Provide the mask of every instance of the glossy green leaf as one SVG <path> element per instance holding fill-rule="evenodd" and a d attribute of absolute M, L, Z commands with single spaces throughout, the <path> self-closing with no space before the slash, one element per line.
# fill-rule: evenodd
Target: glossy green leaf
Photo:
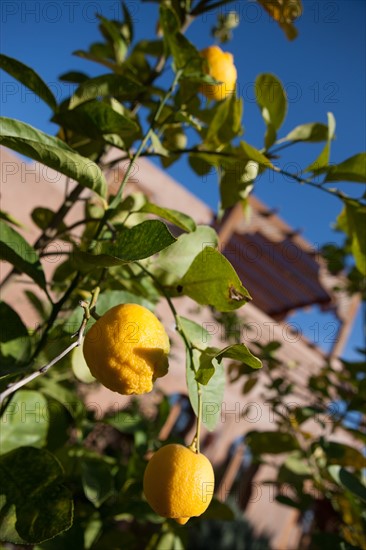
<path fill-rule="evenodd" d="M 255 162 L 251 160 L 247 161 L 246 159 L 237 162 L 233 165 L 228 165 L 220 171 L 220 188 L 221 208 L 224 210 L 233 206 L 239 202 L 245 201 L 253 189 L 253 185 L 259 171 L 259 165 Z"/>
<path fill-rule="evenodd" d="M 244 141 L 241 141 L 240 143 L 238 155 L 240 159 L 245 159 L 249 161 L 254 161 L 261 166 L 269 168 L 273 167 L 272 162 L 262 153 L 260 151 Z"/>
<path fill-rule="evenodd" d="M 314 452 L 318 446 L 322 449 L 329 465 L 337 465 L 347 467 L 351 467 L 360 470 L 366 467 L 366 457 L 357 449 L 346 444 L 333 441 L 329 441 L 321 440 L 320 442 L 312 444 Z"/>
<path fill-rule="evenodd" d="M 366 153 L 360 153 L 351 157 L 339 164 L 330 166 L 326 174 L 325 182 L 344 181 L 366 183 Z"/>
<path fill-rule="evenodd" d="M 31 216 L 33 221 L 40 229 L 44 230 L 48 228 L 55 214 L 55 212 L 48 208 L 41 207 L 37 207 L 32 211 Z M 67 228 L 64 222 L 61 222 L 58 226 L 58 231 L 63 231 Z"/>
<path fill-rule="evenodd" d="M 280 80 L 272 74 L 267 73 L 265 74 L 261 74 L 256 78 L 255 87 L 256 100 L 261 110 L 262 116 L 269 129 L 269 134 L 265 140 L 267 150 L 276 139 L 276 132 L 281 126 L 285 118 L 287 110 L 287 99 L 284 89 Z"/>
<path fill-rule="evenodd" d="M 191 320 L 181 316 L 178 316 L 179 323 L 184 332 L 184 333 L 192 345 L 194 347 L 200 350 L 206 349 L 210 342 L 212 337 L 209 331 L 205 327 L 209 328 L 213 328 L 216 330 L 216 326 L 214 327 L 215 323 L 207 322 L 208 323 L 199 324 Z"/>
<path fill-rule="evenodd" d="M 205 246 L 209 246 L 216 247 L 218 243 L 218 239 L 217 234 L 214 229 L 208 226 L 198 226 L 195 230 L 188 234 L 180 235 L 174 244 L 160 253 L 155 264 L 157 272 L 165 284 L 175 284 L 186 272 L 194 259 Z"/>
<path fill-rule="evenodd" d="M 366 233 L 365 229 L 366 211 L 366 206 L 352 200 L 344 200 L 345 206 L 342 212 L 337 219 L 338 225 L 348 236 L 351 242 L 351 250 L 354 257 L 357 268 L 361 274 L 366 276 Z"/>
<path fill-rule="evenodd" d="M 0 301 L 0 317 L 3 321 L 2 328 L 0 332 L 0 354 L 1 360 L 0 375 L 11 373 L 15 366 L 26 363 L 30 358 L 31 344 L 27 329 L 16 311 L 11 308 L 7 303 Z"/>
<path fill-rule="evenodd" d="M 164 208 L 150 202 L 146 202 L 139 210 L 139 212 L 142 212 L 154 214 L 170 222 L 179 227 L 185 231 L 190 232 L 194 231 L 196 227 L 195 221 L 189 216 L 183 213 L 173 209 Z"/>
<path fill-rule="evenodd" d="M 227 143 L 239 135 L 243 134 L 241 123 L 243 108 L 242 100 L 236 97 L 234 93 L 224 101 L 220 102 L 215 111 L 214 116 L 211 121 L 205 138 L 205 142 L 217 146 Z"/>
<path fill-rule="evenodd" d="M 121 136 L 127 136 L 139 132 L 139 127 L 135 121 L 131 118 L 122 113 L 118 113 L 112 106 L 100 101 L 92 101 L 82 104 L 72 110 L 63 111 L 53 116 L 53 121 L 63 127 L 71 130 L 81 135 L 86 135 L 95 139 L 101 138 L 105 134 L 115 134 Z"/>
<path fill-rule="evenodd" d="M 81 463 L 81 478 L 82 484 L 86 498 L 98 509 L 109 497 L 113 495 L 114 489 L 114 483 L 110 465 L 101 459 L 83 459 Z"/>
<path fill-rule="evenodd" d="M 151 132 L 150 135 L 152 149 L 154 152 L 162 157 L 169 157 L 169 151 L 164 147 L 159 138 L 155 132 Z"/>
<path fill-rule="evenodd" d="M 0 210 L 0 220 L 3 220 L 8 223 L 15 226 L 20 228 L 24 228 L 24 225 L 15 218 L 14 216 L 7 212 Z"/>
<path fill-rule="evenodd" d="M 104 417 L 103 421 L 107 424 L 109 424 L 122 433 L 130 433 L 132 434 L 140 430 L 144 429 L 144 424 L 143 420 L 141 416 L 138 412 L 130 410 L 120 410 L 113 414 L 114 415 Z"/>
<path fill-rule="evenodd" d="M 176 241 L 164 223 L 158 220 L 147 220 L 129 229 L 125 228 L 119 232 L 116 240 L 112 243 L 103 244 L 99 243 L 92 254 L 76 250 L 74 252 L 74 261 L 84 263 L 86 267 L 110 267 L 136 261 L 142 259 L 147 258 L 166 248 Z M 98 254 L 99 251 L 103 253 Z"/>
<path fill-rule="evenodd" d="M 207 246 L 198 254 L 181 280 L 179 284 L 179 290 L 181 294 L 187 295 L 201 305 L 210 305 L 221 311 L 231 311 L 239 308 L 252 298 L 241 282 L 230 262 L 217 250 L 209 246 Z"/>
<path fill-rule="evenodd" d="M 71 527 L 73 516 L 73 504 L 69 490 L 63 484 L 63 472 L 59 463 L 50 452 L 32 447 L 21 447 L 0 457 L 0 493 L 3 497 L 0 502 L 0 539 L 17 544 L 32 544 L 39 543 L 52 538 Z"/>
<path fill-rule="evenodd" d="M 0 117 L 0 144 L 10 148 L 36 161 L 40 162 L 77 181 L 82 185 L 93 190 L 100 195 L 104 197 L 106 190 L 106 181 L 99 167 L 91 160 L 80 155 L 61 140 L 40 131 L 25 123 L 4 117 Z"/>
<path fill-rule="evenodd" d="M 333 465 L 328 468 L 328 470 L 333 479 L 340 485 L 351 492 L 366 503 L 366 486 L 360 482 L 360 481 L 356 476 L 349 472 L 345 469 L 337 465 Z"/>
<path fill-rule="evenodd" d="M 260 360 L 252 354 L 245 344 L 233 344 L 221 350 L 214 348 L 210 348 L 201 354 L 199 368 L 196 374 L 196 380 L 202 384 L 207 384 L 214 372 L 213 359 L 219 362 L 224 358 L 227 358 L 238 361 L 247 366 L 254 369 L 262 368 L 262 364 Z"/>
<path fill-rule="evenodd" d="M 224 503 L 217 499 L 214 496 L 206 512 L 200 516 L 202 520 L 213 520 L 228 521 L 232 521 L 235 519 L 235 515 L 233 511 L 228 504 Z"/>
<path fill-rule="evenodd" d="M 122 100 L 127 99 L 131 100 L 143 91 L 144 87 L 138 82 L 126 76 L 113 74 L 107 74 L 101 76 L 89 79 L 81 83 L 70 100 L 69 108 L 73 109 L 79 105 L 86 102 L 99 97 L 109 97 L 111 96 Z"/>
<path fill-rule="evenodd" d="M 26 274 L 34 280 L 40 287 L 44 289 L 46 285 L 44 273 L 37 253 L 34 249 L 20 234 L 7 224 L 0 220 L 0 258 L 10 263 L 20 272 Z"/>
<path fill-rule="evenodd" d="M 328 122 L 328 131 L 327 142 L 320 154 L 314 162 L 309 166 L 305 169 L 305 173 L 311 171 L 315 173 L 322 173 L 329 164 L 330 159 L 331 143 L 335 136 L 336 122 L 334 116 L 331 112 L 327 112 Z"/>
<path fill-rule="evenodd" d="M 270 431 L 252 431 L 247 433 L 245 440 L 246 443 L 250 448 L 253 454 L 258 455 L 267 454 L 277 454 L 286 453 L 290 451 L 297 450 L 299 446 L 296 439 L 291 434 L 282 432 Z"/>
<path fill-rule="evenodd" d="M 258 377 L 251 377 L 247 379 L 243 386 L 242 392 L 244 396 L 245 395 L 249 394 L 254 388 L 257 384 L 259 380 Z"/>
<path fill-rule="evenodd" d="M 158 220 L 147 220 L 129 229 L 126 228 L 120 231 L 114 243 L 106 245 L 103 249 L 104 253 L 110 254 L 124 261 L 134 261 L 146 258 L 151 256 L 173 244 L 176 240 L 172 235 L 165 224 Z"/>
<path fill-rule="evenodd" d="M 203 60 L 196 48 L 183 34 L 179 32 L 180 28 L 180 23 L 173 10 L 169 7 L 163 4 L 160 8 L 160 21 L 164 35 L 164 41 L 172 56 L 174 61 L 174 66 L 175 70 L 182 70 L 185 77 L 199 77 L 204 75 L 203 67 Z"/>
<path fill-rule="evenodd" d="M 115 21 L 110 20 L 100 15 L 97 15 L 101 22 L 101 27 L 110 37 L 113 44 L 114 56 L 118 65 L 122 64 L 122 63 L 126 56 L 127 52 L 127 46 L 126 42 L 122 36 L 120 28 L 120 24 Z"/>
<path fill-rule="evenodd" d="M 59 80 L 72 83 L 79 84 L 89 79 L 88 75 L 82 72 L 76 71 L 69 71 L 59 76 Z"/>
<path fill-rule="evenodd" d="M 19 390 L 13 397 L 0 420 L 1 442 L 0 453 L 4 454 L 21 446 L 25 446 L 30 445 L 34 447 L 42 447 L 46 443 L 49 426 L 49 421 L 47 401 L 41 393 L 29 390 Z"/>
<path fill-rule="evenodd" d="M 313 142 L 320 142 L 328 140 L 328 126 L 324 124 L 320 123 L 305 123 L 307 124 L 300 125 L 296 127 L 283 138 L 278 140 L 277 140 L 276 144 L 278 144 L 289 141 L 298 142 L 296 141 Z"/>
<path fill-rule="evenodd" d="M 55 96 L 46 84 L 33 69 L 15 59 L 2 54 L 0 54 L 0 68 L 7 72 L 10 75 L 32 91 L 47 104 L 53 111 L 57 109 L 57 102 Z"/>
<path fill-rule="evenodd" d="M 225 386 L 225 378 L 224 367 L 214 359 L 213 361 L 214 373 L 207 385 L 200 387 L 202 395 L 202 421 L 206 428 L 211 431 L 214 430 L 220 418 L 221 408 Z M 195 371 L 191 368 L 190 357 L 188 352 L 187 357 L 186 375 L 189 398 L 196 417 L 198 413 L 198 384 L 195 378 Z M 201 352 L 197 350 L 193 350 L 195 368 L 198 369 Z"/>

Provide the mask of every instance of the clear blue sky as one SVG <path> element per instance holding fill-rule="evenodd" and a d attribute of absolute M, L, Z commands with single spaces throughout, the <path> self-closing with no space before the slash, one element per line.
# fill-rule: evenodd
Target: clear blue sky
<path fill-rule="evenodd" d="M 326 113 L 332 110 L 337 122 L 336 139 L 332 147 L 332 162 L 339 162 L 355 153 L 366 149 L 365 108 L 366 80 L 366 2 L 362 0 L 304 0 L 304 13 L 296 24 L 300 35 L 295 41 L 289 42 L 277 25 L 254 1 L 239 0 L 227 6 L 226 11 L 234 9 L 240 17 L 240 28 L 234 31 L 234 38 L 225 48 L 233 52 L 238 70 L 238 90 L 244 101 L 245 140 L 259 148 L 263 143 L 264 124 L 253 99 L 253 83 L 260 72 L 273 72 L 283 81 L 289 98 L 289 111 L 280 135 L 285 134 L 298 124 L 315 121 L 326 122 Z M 106 72 L 99 66 L 72 56 L 74 49 L 85 49 L 98 38 L 96 11 L 108 17 L 120 18 L 121 12 L 119 0 L 1 1 L 1 3 L 1 49 L 3 53 L 16 58 L 35 69 L 50 86 L 58 97 L 66 96 L 70 91 L 67 84 L 58 82 L 58 75 L 72 69 L 95 75 Z M 264 177 L 258 182 L 256 193 L 268 206 L 279 208 L 279 213 L 293 228 L 302 230 L 304 236 L 317 246 L 335 238 L 330 226 L 341 209 L 340 201 L 317 191 L 278 177 L 274 182 Z M 21 119 L 42 130 L 54 133 L 56 127 L 49 122 L 50 112 L 47 107 L 6 75 L 1 73 L 2 115 Z M 216 177 L 212 175 L 205 182 L 196 177 L 184 162 L 169 169 L 172 175 L 215 209 L 218 198 Z M 154 37 L 157 5 L 126 0 L 135 22 L 136 38 Z M 303 168 L 316 157 L 321 145 L 295 146 L 287 150 L 279 164 L 291 170 Z M 215 22 L 217 11 L 197 19 L 188 30 L 187 35 L 200 49 L 212 43 L 210 31 Z M 360 313 L 347 352 L 348 357 L 354 344 L 362 345 L 362 321 Z M 342 189 L 360 195 L 362 188 L 344 184 Z M 316 317 L 311 315 L 306 323 L 310 327 Z M 324 318 L 323 325 L 330 319 Z"/>

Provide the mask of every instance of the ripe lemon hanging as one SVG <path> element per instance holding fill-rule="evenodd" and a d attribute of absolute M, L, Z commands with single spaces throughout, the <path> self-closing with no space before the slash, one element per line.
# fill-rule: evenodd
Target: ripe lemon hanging
<path fill-rule="evenodd" d="M 224 99 L 235 92 L 237 77 L 237 73 L 232 54 L 228 52 L 224 52 L 220 47 L 214 45 L 204 49 L 200 53 L 207 61 L 207 66 L 206 70 L 208 74 L 221 83 L 216 85 L 212 84 L 203 84 L 201 87 L 201 91 L 207 98 L 219 101 Z"/>
<path fill-rule="evenodd" d="M 143 483 L 144 494 L 152 509 L 160 516 L 174 519 L 179 523 L 183 525 L 192 517 L 200 516 L 208 507 L 212 499 L 214 488 L 214 473 L 211 463 L 203 454 L 195 452 L 189 448 L 178 444 L 169 444 L 159 449 L 151 458 L 146 468 Z"/>
<path fill-rule="evenodd" d="M 123 304 L 114 307 L 109 310 L 94 324 L 86 335 L 83 348 L 85 360 L 93 376 L 106 387 L 121 394 L 141 394 L 151 391 L 156 378 L 164 376 L 168 370 L 168 355 L 170 346 L 168 337 L 162 324 L 153 313 L 143 306 L 135 304 Z"/>

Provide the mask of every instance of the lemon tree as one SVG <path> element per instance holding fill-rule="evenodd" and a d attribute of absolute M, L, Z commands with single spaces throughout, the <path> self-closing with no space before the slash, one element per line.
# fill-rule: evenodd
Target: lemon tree
<path fill-rule="evenodd" d="M 134 18 L 127 4 L 123 4 L 121 20 L 99 18 L 100 39 L 87 50 L 77 50 L 76 55 L 99 68 L 91 76 L 75 70 L 60 75 L 61 81 L 70 84 L 70 95 L 59 102 L 51 88 L 29 65 L 0 54 L 0 68 L 28 89 L 51 109 L 55 135 L 48 134 L 19 120 L 0 117 L 0 144 L 66 176 L 65 199 L 55 211 L 42 204 L 30 214 L 41 235 L 31 244 L 14 212 L 1 212 L 0 256 L 11 267 L 1 282 L 0 314 L 5 323 L 1 335 L 0 403 L 1 407 L 0 488 L 0 541 L 18 546 L 31 545 L 37 550 L 127 548 L 169 549 L 183 548 L 195 522 L 188 518 L 233 519 L 233 511 L 214 497 L 214 474 L 210 462 L 200 451 L 202 425 L 214 431 L 220 415 L 203 418 L 203 400 L 214 402 L 219 410 L 224 394 L 228 359 L 232 378 L 243 379 L 244 394 L 257 384 L 263 364 L 268 375 L 268 402 L 275 419 L 275 431 L 246 433 L 253 459 L 261 463 L 270 454 L 283 456 L 274 485 L 294 484 L 295 498 L 276 495 L 278 501 L 305 514 L 319 505 L 307 487 L 315 488 L 337 513 L 337 532 L 330 538 L 315 524 L 312 535 L 313 547 L 364 548 L 365 457 L 353 446 L 327 441 L 327 434 L 334 429 L 344 430 L 349 438 L 365 442 L 363 431 L 335 418 L 317 434 L 308 435 L 302 428 L 308 418 L 327 410 L 331 399 L 341 400 L 349 411 L 365 414 L 365 368 L 363 362 L 344 362 L 337 372 L 327 363 L 309 382 L 308 392 L 315 400 L 314 406 L 299 407 L 286 417 L 278 408 L 291 389 L 286 383 L 286 367 L 276 358 L 277 342 L 258 349 L 257 358 L 242 340 L 228 341 L 222 349 L 211 346 L 197 314 L 188 319 L 179 313 L 179 296 L 188 297 L 196 308 L 207 306 L 227 324 L 252 296 L 228 259 L 221 253 L 215 228 L 196 223 L 194 216 L 154 203 L 152 181 L 150 197 L 128 191 L 126 185 L 142 155 L 160 158 L 163 170 L 182 158 L 187 158 L 194 174 L 202 177 L 214 169 L 219 176 L 220 216 L 235 205 L 245 206 L 262 173 L 277 174 L 332 196 L 340 204 L 337 227 L 345 236 L 344 246 L 328 245 L 322 252 L 331 272 L 344 272 L 344 287 L 351 294 L 365 294 L 365 201 L 358 190 L 365 181 L 365 153 L 358 153 L 338 162 L 330 154 L 335 132 L 335 117 L 329 112 L 327 123 L 301 122 L 287 134 L 282 130 L 289 104 L 282 81 L 270 72 L 257 75 L 254 96 L 265 126 L 264 145 L 260 149 L 243 139 L 243 102 L 237 92 L 238 75 L 234 60 L 225 45 L 237 23 L 233 14 L 220 15 L 213 35 L 224 44 L 207 44 L 201 52 L 186 36 L 187 28 L 230 2 L 196 0 L 156 2 L 156 38 L 136 40 Z M 169 376 L 168 363 L 175 360 L 164 325 L 154 311 L 160 300 L 167 304 L 174 327 L 185 347 L 187 392 L 196 419 L 190 446 L 173 433 L 162 446 L 159 435 L 168 418 L 171 403 L 163 396 L 149 409 L 132 400 L 127 408 L 104 412 L 97 403 L 88 408 L 84 398 L 86 383 L 102 384 L 109 390 L 127 395 L 150 393 L 158 377 Z M 283 147 L 324 143 L 307 168 L 305 176 L 280 168 L 277 162 Z M 266 2 L 257 0 L 291 40 L 296 37 L 296 20 L 302 9 L 300 0 Z M 37 329 L 24 325 L 21 312 L 7 303 L 7 285 L 17 283 L 19 274 L 30 283 L 23 295 L 37 314 Z M 107 154 L 117 150 L 124 169 L 112 194 L 106 177 L 115 164 Z M 60 262 L 51 274 L 45 267 L 54 238 L 65 243 Z M 70 225 L 68 215 L 77 203 L 84 205 L 83 217 Z M 337 184 L 349 181 L 348 195 Z"/>

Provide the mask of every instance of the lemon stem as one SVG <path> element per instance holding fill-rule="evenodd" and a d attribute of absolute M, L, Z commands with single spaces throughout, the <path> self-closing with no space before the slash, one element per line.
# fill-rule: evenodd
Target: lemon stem
<path fill-rule="evenodd" d="M 190 366 L 195 373 L 196 371 L 194 364 L 192 346 L 183 328 L 177 311 L 170 297 L 167 293 L 164 287 L 156 277 L 144 266 L 139 262 L 135 262 L 141 269 L 144 272 L 153 280 L 164 296 L 170 308 L 176 323 L 176 328 L 180 335 L 188 351 L 190 359 Z M 200 451 L 200 437 L 202 417 L 202 393 L 201 384 L 197 383 L 197 392 L 198 402 L 197 413 L 196 432 L 191 444 L 187 447 L 198 454 Z"/>
<path fill-rule="evenodd" d="M 198 410 L 196 422 L 196 431 L 193 439 L 191 444 L 189 446 L 190 449 L 196 453 L 200 453 L 200 437 L 202 418 L 202 391 L 201 386 L 197 381 L 198 408 Z"/>

